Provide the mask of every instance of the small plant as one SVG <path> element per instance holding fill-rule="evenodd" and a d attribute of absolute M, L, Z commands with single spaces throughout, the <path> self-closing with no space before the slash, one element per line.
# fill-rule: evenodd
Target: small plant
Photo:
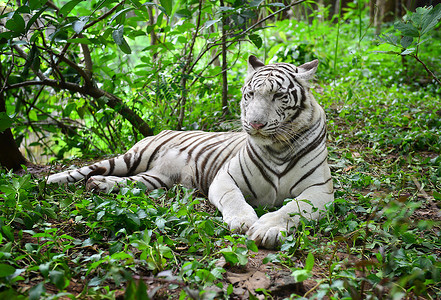
<path fill-rule="evenodd" d="M 379 36 L 381 40 L 402 50 L 398 51 L 389 51 L 383 53 L 405 56 L 410 56 L 420 63 L 431 77 L 441 86 L 441 82 L 437 77 L 420 58 L 419 55 L 421 45 L 426 42 L 431 40 L 430 35 L 435 28 L 439 25 L 439 21 L 441 18 L 441 4 L 439 4 L 434 7 L 418 7 L 414 13 L 409 12 L 404 16 L 403 21 L 396 22 L 394 26 L 395 31 L 399 31 L 399 37 L 395 33 L 383 34 Z"/>

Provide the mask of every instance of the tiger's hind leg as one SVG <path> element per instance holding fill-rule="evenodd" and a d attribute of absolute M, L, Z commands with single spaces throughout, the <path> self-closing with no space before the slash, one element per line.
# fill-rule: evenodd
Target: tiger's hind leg
<path fill-rule="evenodd" d="M 101 192 L 108 193 L 111 191 L 117 192 L 121 187 L 127 186 L 128 182 L 139 182 L 145 185 L 148 190 L 153 190 L 159 188 L 169 188 L 175 183 L 171 176 L 163 174 L 159 172 L 153 170 L 149 170 L 149 171 L 137 174 L 137 175 L 127 177 L 107 176 L 103 176 L 99 175 L 90 177 L 86 184 L 86 189 L 90 191 L 97 192 Z"/>

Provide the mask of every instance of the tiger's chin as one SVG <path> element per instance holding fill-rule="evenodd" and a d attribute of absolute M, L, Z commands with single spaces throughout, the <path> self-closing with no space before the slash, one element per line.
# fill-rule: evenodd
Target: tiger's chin
<path fill-rule="evenodd" d="M 257 143 L 263 145 L 269 145 L 274 143 L 274 141 L 272 138 L 272 134 L 267 133 L 259 131 L 255 131 L 251 132 L 252 131 L 246 131 L 250 139 L 255 141 Z"/>
<path fill-rule="evenodd" d="M 247 131 L 247 133 L 250 139 L 261 145 L 268 146 L 268 145 L 277 146 L 277 145 L 283 147 L 283 145 L 290 144 L 292 143 L 292 137 L 284 133 L 270 132 L 272 133 L 266 132 L 257 131 L 251 132 Z"/>

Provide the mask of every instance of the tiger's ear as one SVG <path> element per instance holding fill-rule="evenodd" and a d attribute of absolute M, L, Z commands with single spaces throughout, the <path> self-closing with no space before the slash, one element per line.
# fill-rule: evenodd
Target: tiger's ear
<path fill-rule="evenodd" d="M 306 80 L 311 80 L 316 72 L 318 65 L 319 61 L 316 59 L 310 62 L 309 62 L 297 67 L 299 72 L 300 73 L 296 74 L 296 78 L 300 78 Z"/>
<path fill-rule="evenodd" d="M 248 74 L 254 73 L 256 71 L 260 68 L 266 65 L 256 57 L 257 56 L 251 55 L 248 60 Z"/>

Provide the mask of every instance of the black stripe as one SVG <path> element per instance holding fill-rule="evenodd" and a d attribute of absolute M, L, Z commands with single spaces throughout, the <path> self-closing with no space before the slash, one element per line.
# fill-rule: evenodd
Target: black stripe
<path fill-rule="evenodd" d="M 149 175 L 149 177 L 157 181 L 160 185 L 159 187 L 163 187 L 168 188 L 167 184 L 164 184 L 166 183 L 162 181 L 159 177 L 151 175 Z"/>
<path fill-rule="evenodd" d="M 144 160 L 143 153 L 147 150 L 150 143 L 149 144 L 144 146 L 139 153 L 135 152 L 135 155 L 136 159 L 133 163 L 129 170 L 128 169 L 127 175 L 133 175 L 135 171 L 143 160 Z"/>
<path fill-rule="evenodd" d="M 322 150 L 318 152 L 315 156 L 310 159 L 304 164 L 300 167 L 303 168 L 307 166 L 305 165 L 307 165 L 317 158 L 323 153 L 325 149 L 322 149 Z M 316 147 L 318 148 L 321 144 L 325 145 L 325 139 L 322 139 L 322 142 Z"/>
<path fill-rule="evenodd" d="M 232 148 L 230 150 L 227 154 L 224 150 L 218 152 L 218 154 L 214 158 L 206 173 L 205 180 L 205 185 L 208 190 L 208 186 L 211 185 L 212 181 L 219 170 L 226 162 L 226 161 L 231 159 L 232 157 L 232 153 L 236 152 L 237 147 L 238 147 L 242 146 L 243 140 L 243 139 L 240 141 L 236 141 L 236 145 Z M 222 154 L 224 156 L 220 162 L 219 158 Z"/>
<path fill-rule="evenodd" d="M 170 137 L 158 145 L 156 147 L 152 152 L 150 156 L 146 166 L 146 170 L 148 170 L 150 169 L 150 165 L 155 157 L 157 152 L 167 143 L 171 140 L 173 139 L 180 134 L 183 134 L 180 132 L 172 132 L 166 134 Z M 171 133 L 175 133 L 176 134 L 171 134 Z M 156 142 L 156 139 L 155 140 Z"/>
<path fill-rule="evenodd" d="M 309 186 L 302 190 L 304 191 L 300 192 L 302 193 L 308 189 L 312 187 L 318 186 L 322 186 L 328 184 L 332 179 L 332 177 L 330 177 L 330 178 L 323 182 L 313 184 Z M 327 192 L 327 194 L 331 194 L 333 193 L 333 189 L 331 192 Z M 295 195 L 294 198 L 298 197 L 298 195 Z"/>
<path fill-rule="evenodd" d="M 123 156 L 123 159 L 126 165 L 127 170 L 129 170 L 131 165 L 131 159 L 132 155 L 129 151 L 127 154 L 126 152 Z"/>
<path fill-rule="evenodd" d="M 203 191 L 207 190 L 209 188 L 204 183 L 204 179 L 206 179 L 205 171 L 208 161 L 217 150 L 220 154 L 224 149 L 220 149 L 217 146 L 223 143 L 223 141 L 219 141 L 212 144 L 210 144 L 201 149 L 195 158 L 196 170 L 196 180 Z M 199 167 L 197 164 L 199 160 L 199 159 L 203 152 L 205 152 L 206 156 L 203 160 Z M 199 177 L 199 168 L 201 172 Z"/>
<path fill-rule="evenodd" d="M 243 166 L 243 161 L 241 160 L 241 156 L 239 156 L 239 163 L 241 170 L 242 175 L 244 179 L 248 189 L 252 194 L 255 200 L 256 198 L 257 200 L 257 195 L 253 189 L 249 181 L 247 176 L 244 171 Z"/>
<path fill-rule="evenodd" d="M 312 168 L 299 179 L 290 189 L 290 194 L 292 194 L 292 190 L 300 183 L 316 171 L 327 159 L 327 157 L 325 157 L 321 162 Z"/>
<path fill-rule="evenodd" d="M 147 178 L 146 179 L 146 175 L 141 175 L 140 177 L 146 182 L 150 184 L 153 188 L 153 189 L 158 188 L 160 188 L 155 185 L 154 183 Z"/>
<path fill-rule="evenodd" d="M 280 175 L 281 177 L 285 175 L 297 164 L 299 160 L 316 148 L 320 145 L 322 141 L 326 136 L 326 128 L 327 127 L 323 126 L 320 133 L 319 133 L 318 137 L 301 149 L 296 153 L 294 158 L 293 158 L 285 169 Z M 308 134 L 308 132 L 314 132 L 317 124 L 321 125 L 321 120 L 320 120 L 309 130 L 304 134 Z"/>
<path fill-rule="evenodd" d="M 265 169 L 267 169 L 273 172 L 275 172 L 274 171 L 267 167 L 265 168 L 261 166 L 254 155 L 256 155 L 255 154 L 251 152 L 255 150 L 250 147 L 252 145 L 248 144 L 247 143 L 247 148 L 246 148 L 248 155 L 253 163 L 258 169 L 259 171 L 262 175 L 265 180 L 276 190 L 277 190 L 277 188 L 274 182 L 271 181 L 271 177 L 268 174 Z"/>
<path fill-rule="evenodd" d="M 189 131 L 191 132 L 186 132 L 185 136 L 186 137 L 180 140 L 180 144 L 184 144 L 191 139 L 196 137 L 197 138 L 200 136 L 202 136 L 206 134 L 203 132 L 195 131 L 193 132 Z M 181 153 L 182 152 L 186 150 L 186 149 L 192 145 L 192 141 L 190 144 L 189 142 L 186 146 L 179 149 Z"/>
<path fill-rule="evenodd" d="M 108 160 L 109 164 L 109 173 L 107 174 L 112 175 L 115 167 L 115 160 L 116 159 L 112 158 Z"/>

